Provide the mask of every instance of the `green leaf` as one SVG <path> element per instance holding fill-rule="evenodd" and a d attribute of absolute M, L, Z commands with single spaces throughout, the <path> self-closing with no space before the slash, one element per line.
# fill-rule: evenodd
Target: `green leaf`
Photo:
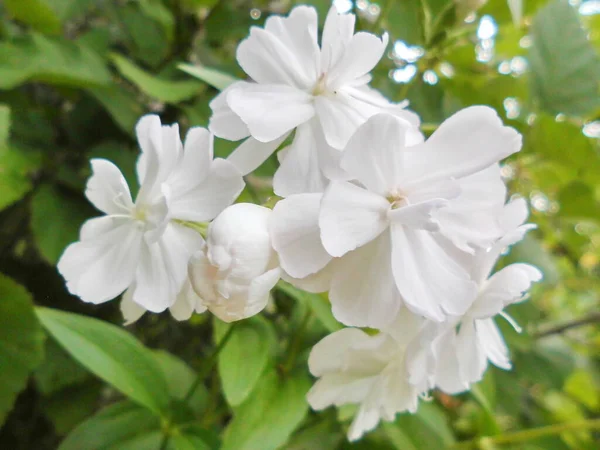
<path fill-rule="evenodd" d="M 285 282 L 280 282 L 277 287 L 287 295 L 299 302 L 305 303 L 312 311 L 324 327 L 330 332 L 334 332 L 344 328 L 334 317 L 331 311 L 331 306 L 326 297 L 322 295 L 309 293 L 298 289 Z"/>
<path fill-rule="evenodd" d="M 600 107 L 600 59 L 588 40 L 585 32 L 582 28 L 577 12 L 570 6 L 567 0 L 552 0 L 536 14 L 531 29 L 533 41 L 529 57 L 531 71 L 532 93 L 543 110 L 553 114 L 562 113 L 574 116 L 584 116 Z"/>
<path fill-rule="evenodd" d="M 176 67 L 190 75 L 203 81 L 213 87 L 219 90 L 223 90 L 233 83 L 239 80 L 230 75 L 217 70 L 200 65 L 180 64 Z"/>
<path fill-rule="evenodd" d="M 448 420 L 443 411 L 439 406 L 433 403 L 421 402 L 418 411 L 414 414 L 405 413 L 400 415 L 395 423 L 383 423 L 383 429 L 398 450 L 442 449 L 447 447 L 456 441 L 448 424 Z"/>
<path fill-rule="evenodd" d="M 175 20 L 170 10 L 164 6 L 162 0 L 139 0 L 139 5 L 142 12 L 147 16 L 151 18 L 156 22 L 160 24 L 164 30 L 167 40 L 172 41 L 174 36 Z"/>
<path fill-rule="evenodd" d="M 117 124 L 128 134 L 133 134 L 136 123 L 145 111 L 143 106 L 140 102 L 136 95 L 120 85 L 115 84 L 109 87 L 102 87 L 92 88 L 87 91 L 105 108 Z"/>
<path fill-rule="evenodd" d="M 11 119 L 10 109 L 4 105 L 0 105 L 0 210 L 21 199 L 33 186 L 29 175 L 41 166 L 41 159 L 39 153 L 28 150 L 21 150 L 11 147 L 8 141 L 10 133 Z"/>
<path fill-rule="evenodd" d="M 222 450 L 275 450 L 283 445 L 305 417 L 308 407 L 305 396 L 310 386 L 310 381 L 306 374 L 298 374 L 282 379 L 273 371 L 268 371 L 261 378 L 253 393 L 235 411 L 235 415 L 224 431 Z"/>
<path fill-rule="evenodd" d="M 100 320 L 47 308 L 37 308 L 37 314 L 46 329 L 79 363 L 127 396 L 156 413 L 161 414 L 167 410 L 170 402 L 167 382 L 161 369 L 151 352 L 130 334 L 118 327 Z"/>
<path fill-rule="evenodd" d="M 177 400 L 184 400 L 188 391 L 195 381 L 197 374 L 183 361 L 177 357 L 165 351 L 155 351 L 154 356 L 162 371 L 167 382 L 170 397 Z M 188 404 L 197 415 L 206 407 L 208 395 L 205 387 L 201 385 L 196 388 Z"/>
<path fill-rule="evenodd" d="M 44 360 L 34 373 L 34 376 L 38 390 L 45 395 L 50 395 L 60 391 L 74 384 L 80 384 L 91 378 L 88 372 L 71 358 L 53 339 L 46 340 Z"/>
<path fill-rule="evenodd" d="M 0 104 L 0 149 L 2 149 L 8 145 L 8 141 L 10 133 L 11 120 L 10 109 L 8 106 Z"/>
<path fill-rule="evenodd" d="M 211 450 L 211 447 L 205 442 L 203 434 L 201 432 L 197 432 L 195 428 L 190 427 L 190 428 L 184 430 L 180 433 L 178 433 L 171 437 L 169 441 L 169 449 L 176 450 Z"/>
<path fill-rule="evenodd" d="M 224 394 L 227 401 L 231 406 L 236 406 L 242 403 L 253 390 L 268 364 L 272 356 L 272 350 L 276 343 L 276 336 L 271 323 L 260 316 L 255 316 L 237 324 L 229 340 L 218 356 L 218 369 L 222 384 Z M 231 325 L 222 322 L 215 319 L 215 342 L 219 342 Z"/>
<path fill-rule="evenodd" d="M 59 450 L 104 450 L 125 448 L 126 443 L 135 442 L 140 439 L 145 439 L 148 434 L 160 429 L 160 420 L 148 410 L 130 401 L 123 401 L 104 408 L 94 416 L 83 422 L 72 431 L 59 446 Z M 158 446 L 149 448 L 159 449 Z"/>
<path fill-rule="evenodd" d="M 4 5 L 7 11 L 16 20 L 30 26 L 36 30 L 48 34 L 59 34 L 61 31 L 61 22 L 55 11 L 43 0 L 5 0 Z"/>
<path fill-rule="evenodd" d="M 10 42 L 0 42 L 0 89 L 11 89 L 29 81 L 39 81 L 51 84 L 80 87 L 103 86 L 111 83 L 111 76 L 103 60 L 94 52 L 81 43 L 70 41 L 60 38 L 49 38 L 39 34 L 31 33 L 27 37 Z"/>
<path fill-rule="evenodd" d="M 2 423 L 10 410 L 17 395 L 25 387 L 30 372 L 40 364 L 43 358 L 43 351 L 44 335 L 40 325 L 35 315 L 30 294 L 23 287 L 4 275 L 0 273 L 0 360 L 1 364 L 0 377 L 0 423 Z"/>
<path fill-rule="evenodd" d="M 82 198 L 64 195 L 60 190 L 49 184 L 42 184 L 35 192 L 31 200 L 31 226 L 34 238 L 41 255 L 51 264 L 56 264 L 64 250 L 68 245 L 78 239 L 79 230 L 84 221 L 92 215 L 94 210 Z"/>
<path fill-rule="evenodd" d="M 195 81 L 178 81 L 166 80 L 149 74 L 140 68 L 123 56 L 113 53 L 111 59 L 121 74 L 131 82 L 135 84 L 140 90 L 149 96 L 168 103 L 178 103 L 193 97 L 205 88 L 202 84 Z"/>

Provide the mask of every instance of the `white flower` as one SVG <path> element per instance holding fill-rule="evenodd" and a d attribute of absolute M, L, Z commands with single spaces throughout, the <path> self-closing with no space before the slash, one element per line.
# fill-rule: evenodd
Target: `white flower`
<path fill-rule="evenodd" d="M 365 432 L 374 429 L 380 420 L 393 421 L 397 412 L 408 411 L 415 413 L 421 393 L 418 387 L 409 383 L 406 367 L 406 348 L 419 331 L 422 320 L 405 310 L 406 313 L 399 316 L 393 333 L 384 332 L 371 336 L 357 328 L 345 328 L 326 337 L 313 347 L 309 357 L 309 368 L 312 374 L 320 378 L 307 394 L 308 401 L 313 409 L 320 410 L 332 405 L 359 404 L 359 408 L 348 433 L 348 438 L 352 441 L 359 439 Z"/>
<path fill-rule="evenodd" d="M 430 346 L 423 343 L 413 350 L 412 374 L 421 379 L 424 371 L 429 371 L 431 383 L 448 393 L 456 393 L 468 389 L 471 384 L 481 380 L 489 362 L 502 369 L 510 369 L 511 365 L 506 346 L 493 318 L 497 314 L 503 316 L 518 328 L 503 311 L 505 307 L 524 300 L 532 284 L 542 279 L 542 273 L 536 268 L 528 264 L 520 263 L 511 264 L 490 276 L 492 270 L 502 252 L 509 246 L 521 240 L 527 231 L 535 227 L 529 224 L 522 225 L 527 216 L 527 207 L 524 199 L 517 199 L 508 204 L 504 209 L 501 221 L 504 234 L 490 249 L 478 251 L 468 259 L 471 275 L 478 286 L 478 294 L 464 315 L 460 317 L 454 317 L 444 324 L 430 323 L 424 326 L 424 342 L 429 342 Z"/>
<path fill-rule="evenodd" d="M 488 246 L 501 232 L 495 222 L 505 200 L 505 190 L 499 175 L 497 161 L 520 149 L 520 136 L 512 128 L 504 127 L 494 111 L 485 107 L 472 107 L 459 112 L 443 123 L 427 142 L 407 147 L 405 126 L 393 116 L 382 114 L 370 118 L 350 140 L 341 160 L 341 166 L 356 182 L 332 181 L 322 197 L 317 194 L 290 196 L 275 207 L 271 226 L 273 244 L 280 257 L 282 267 L 296 285 L 313 290 L 329 287 L 334 316 L 346 325 L 383 328 L 394 318 L 403 302 L 415 313 L 439 322 L 449 315 L 463 315 L 476 295 L 476 287 L 467 271 L 456 259 L 455 254 Z"/>
<path fill-rule="evenodd" d="M 223 321 L 228 322 L 239 320 L 252 316 L 263 310 L 267 304 L 270 291 L 280 278 L 280 271 L 275 253 L 271 245 L 268 227 L 271 210 L 254 204 L 240 203 L 227 208 L 210 224 L 205 248 L 194 256 L 190 265 L 190 280 L 202 304 Z"/>
<path fill-rule="evenodd" d="M 333 6 L 327 15 L 319 47 L 317 14 L 314 8 L 300 5 L 291 11 L 288 17 L 271 16 L 266 20 L 264 29 L 253 27 L 248 38 L 241 42 L 237 51 L 237 61 L 254 82 L 237 81 L 211 102 L 212 114 L 209 127 L 217 136 L 234 141 L 247 138 L 228 158 L 245 174 L 251 172 L 266 160 L 296 128 L 296 133 L 292 143 L 286 150 L 274 179 L 274 192 L 283 197 L 296 193 L 322 192 L 328 179 L 339 175 L 338 161 L 340 152 L 354 131 L 369 117 L 379 112 L 388 111 L 402 117 L 409 123 L 418 124 L 418 116 L 403 109 L 406 104 L 392 104 L 369 86 L 370 72 L 383 55 L 388 41 L 387 34 L 380 38 L 365 32 L 354 33 L 355 15 L 339 13 Z M 414 135 L 419 136 L 418 130 L 413 128 Z"/>
<path fill-rule="evenodd" d="M 105 216 L 88 220 L 80 230 L 80 240 L 67 247 L 58 264 L 59 271 L 65 277 L 69 291 L 87 302 L 100 303 L 113 299 L 127 289 L 127 300 L 153 312 L 160 312 L 173 306 L 186 281 L 188 261 L 193 253 L 202 248 L 203 238 L 197 233 L 173 220 L 208 221 L 234 201 L 244 187 L 242 177 L 232 164 L 222 159 L 213 160 L 212 135 L 204 128 L 191 128 L 183 146 L 180 139 L 178 126 L 161 126 L 158 116 L 148 115 L 139 120 L 136 131 L 142 153 L 138 162 L 137 173 L 141 188 L 134 204 L 125 179 L 117 167 L 108 160 L 92 159 L 93 174 L 87 183 L 86 196 Z"/>

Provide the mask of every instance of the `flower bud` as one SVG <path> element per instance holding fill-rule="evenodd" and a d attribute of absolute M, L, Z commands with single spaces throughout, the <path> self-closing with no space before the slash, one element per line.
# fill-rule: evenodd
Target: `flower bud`
<path fill-rule="evenodd" d="M 189 271 L 192 287 L 211 312 L 225 322 L 240 320 L 256 314 L 266 307 L 269 297 L 269 293 L 280 278 L 280 271 L 277 256 L 270 243 L 268 224 L 271 210 L 254 204 L 240 203 L 226 208 L 209 226 L 206 245 L 203 250 L 196 253 L 190 263 Z"/>

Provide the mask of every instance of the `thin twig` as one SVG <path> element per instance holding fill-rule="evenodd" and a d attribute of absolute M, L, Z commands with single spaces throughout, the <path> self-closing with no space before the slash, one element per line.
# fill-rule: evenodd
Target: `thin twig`
<path fill-rule="evenodd" d="M 581 318 L 570 321 L 547 329 L 537 333 L 533 337 L 537 339 L 542 338 L 556 334 L 560 334 L 568 330 L 582 326 L 588 325 L 596 323 L 600 323 L 600 312 L 595 312 Z"/>

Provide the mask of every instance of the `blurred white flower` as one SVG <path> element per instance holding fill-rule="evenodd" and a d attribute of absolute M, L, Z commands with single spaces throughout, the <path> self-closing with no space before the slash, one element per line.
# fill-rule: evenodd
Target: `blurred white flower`
<path fill-rule="evenodd" d="M 281 165 L 274 177 L 274 189 L 277 194 L 284 197 L 295 193 L 322 192 L 329 178 L 335 177 L 338 171 L 339 154 L 356 128 L 372 115 L 385 111 L 398 115 L 411 124 L 418 125 L 418 116 L 404 109 L 405 104 L 393 104 L 367 85 L 372 77 L 368 74 L 383 56 L 388 42 L 387 34 L 380 38 L 365 32 L 354 33 L 355 16 L 351 14 L 340 14 L 334 6 L 330 9 L 325 22 L 320 47 L 318 41 L 318 25 L 316 9 L 306 6 L 297 6 L 285 17 L 272 16 L 266 20 L 264 28 L 252 27 L 249 37 L 238 46 L 237 58 L 240 65 L 253 81 L 240 81 L 233 84 L 211 102 L 212 114 L 209 127 L 216 136 L 235 141 L 247 138 L 228 158 L 245 174 L 251 172 L 266 160 L 296 128 L 294 139 L 281 158 Z"/>
<path fill-rule="evenodd" d="M 256 314 L 264 309 L 268 302 L 270 292 L 280 278 L 280 271 L 276 254 L 271 245 L 268 226 L 271 210 L 261 206 L 245 203 L 239 203 L 226 208 L 209 226 L 206 245 L 203 250 L 195 254 L 190 264 L 190 279 L 201 304 L 206 306 L 211 312 L 225 322 L 240 320 Z"/>
<path fill-rule="evenodd" d="M 419 387 L 410 383 L 407 369 L 406 350 L 419 331 L 423 320 L 404 309 L 405 314 L 399 315 L 394 327 L 395 333 L 381 332 L 372 336 L 357 328 L 346 328 L 329 335 L 313 347 L 309 357 L 309 368 L 312 374 L 319 378 L 307 395 L 308 402 L 314 410 L 320 410 L 332 405 L 358 404 L 359 407 L 348 433 L 349 440 L 353 441 L 358 439 L 366 432 L 375 428 L 380 420 L 393 421 L 397 412 L 408 411 L 415 413 L 421 393 Z"/>
<path fill-rule="evenodd" d="M 212 136 L 205 128 L 191 128 L 182 146 L 178 125 L 162 126 L 158 116 L 148 115 L 139 120 L 136 131 L 142 153 L 138 161 L 137 173 L 141 188 L 134 204 L 125 179 L 117 167 L 108 160 L 92 159 L 93 174 L 87 183 L 86 196 L 105 216 L 88 220 L 80 230 L 80 240 L 67 247 L 58 264 L 58 269 L 66 280 L 69 291 L 85 301 L 98 304 L 112 299 L 128 289 L 127 300 L 149 311 L 160 312 L 173 306 L 186 281 L 188 262 L 192 254 L 202 248 L 203 240 L 199 234 L 175 221 L 208 221 L 235 200 L 244 186 L 242 177 L 232 164 L 222 159 L 213 159 Z"/>

